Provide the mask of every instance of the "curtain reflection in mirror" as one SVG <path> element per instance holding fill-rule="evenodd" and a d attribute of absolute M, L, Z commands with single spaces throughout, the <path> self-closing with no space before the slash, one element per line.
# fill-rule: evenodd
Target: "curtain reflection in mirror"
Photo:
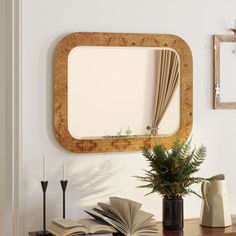
<path fill-rule="evenodd" d="M 168 50 L 157 50 L 156 55 L 157 60 L 156 72 L 155 97 L 154 113 L 153 116 L 152 126 L 146 126 L 150 131 L 151 135 L 157 135 L 158 131 L 158 127 L 175 93 L 178 84 L 179 76 L 179 63 L 177 55 L 174 51 Z"/>

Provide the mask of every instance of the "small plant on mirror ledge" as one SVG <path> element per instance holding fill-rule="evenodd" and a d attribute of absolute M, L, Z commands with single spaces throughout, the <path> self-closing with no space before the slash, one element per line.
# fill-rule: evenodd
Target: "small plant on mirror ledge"
<path fill-rule="evenodd" d="M 150 169 L 145 171 L 145 176 L 135 176 L 146 184 L 137 187 L 144 188 L 149 188 L 152 190 L 147 194 L 157 193 L 163 197 L 163 228 L 166 230 L 181 230 L 183 227 L 183 197 L 187 195 L 194 194 L 200 197 L 202 197 L 189 187 L 192 185 L 200 183 L 205 179 L 201 177 L 195 177 L 194 174 L 199 171 L 201 165 L 205 159 L 206 155 L 206 149 L 203 145 L 198 148 L 191 148 L 191 139 L 189 140 L 182 141 L 178 138 L 173 141 L 171 148 L 167 149 L 163 144 L 158 144 L 154 145 L 152 150 L 148 150 L 145 146 L 143 150 L 143 155 L 148 161 Z"/>
<path fill-rule="evenodd" d="M 122 128 L 115 134 L 117 135 L 110 135 L 106 133 L 105 134 L 103 137 L 104 138 L 127 138 L 138 137 L 147 136 L 151 136 L 151 133 L 147 130 L 145 130 L 143 134 L 132 134 L 133 131 L 132 130 L 128 125 L 127 129 L 124 130 L 124 133 Z"/>

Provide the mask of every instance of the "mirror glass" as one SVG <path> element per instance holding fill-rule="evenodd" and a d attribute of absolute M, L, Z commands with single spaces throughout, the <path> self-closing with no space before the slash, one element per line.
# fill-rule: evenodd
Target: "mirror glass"
<path fill-rule="evenodd" d="M 221 102 L 235 102 L 236 100 L 236 95 L 234 87 L 232 85 L 235 80 L 236 76 L 236 42 L 221 42 L 220 45 L 220 79 L 221 77 L 220 84 L 220 96 Z"/>
<path fill-rule="evenodd" d="M 68 129 L 71 135 L 75 138 L 100 137 L 107 137 L 129 135 L 147 135 L 151 133 L 146 127 L 152 125 L 155 107 L 157 67 L 157 52 L 161 50 L 168 50 L 173 51 L 173 49 L 167 48 L 135 47 L 125 47 L 77 46 L 72 49 L 68 57 Z M 176 88 L 165 113 L 159 124 L 156 135 L 168 136 L 176 133 L 180 125 L 180 83 L 178 79 Z M 178 58 L 178 76 L 179 74 L 179 56 L 175 53 Z"/>

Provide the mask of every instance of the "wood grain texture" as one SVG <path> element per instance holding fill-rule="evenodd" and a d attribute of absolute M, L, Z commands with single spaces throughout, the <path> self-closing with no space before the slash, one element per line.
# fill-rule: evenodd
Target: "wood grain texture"
<path fill-rule="evenodd" d="M 203 227 L 199 224 L 199 220 L 197 219 L 189 219 L 184 221 L 184 227 L 182 231 L 163 231 L 162 230 L 161 222 L 159 225 L 160 232 L 161 230 L 163 234 L 163 236 L 207 236 L 205 235 L 212 236 L 210 235 L 219 236 L 236 236 L 236 225 L 233 225 L 229 227 L 223 228 L 217 228 Z"/>
<path fill-rule="evenodd" d="M 179 231 L 163 231 L 162 228 L 162 222 L 158 223 L 158 227 L 161 233 L 162 231 L 163 235 L 164 236 L 207 236 L 205 235 L 212 236 L 210 235 L 219 236 L 236 236 L 236 225 L 233 225 L 229 227 L 223 228 L 215 228 L 203 227 L 199 225 L 199 220 L 197 219 L 189 219 L 184 221 L 184 229 Z M 36 232 L 32 232 L 28 234 L 31 236 L 36 236 Z"/>
<path fill-rule="evenodd" d="M 77 32 L 69 35 L 60 41 L 56 49 L 54 57 L 54 123 L 55 135 L 62 146 L 67 150 L 72 152 L 83 153 L 117 152 L 122 152 L 137 151 L 141 150 L 144 145 L 150 148 L 156 143 L 162 143 L 169 147 L 177 135 L 181 140 L 185 139 L 190 135 L 192 127 L 192 55 L 190 49 L 184 40 L 175 35 L 159 34 L 140 34 L 118 33 L 83 33 Z M 181 94 L 180 111 L 180 126 L 178 132 L 171 136 L 145 136 L 118 138 L 108 138 L 98 137 L 83 139 L 76 139 L 69 133 L 68 126 L 68 115 L 67 100 L 68 94 L 67 81 L 68 65 L 67 67 L 69 53 L 73 48 L 79 46 L 101 46 L 134 47 L 166 47 L 171 48 L 176 51 L 180 59 L 180 90 Z"/>
<path fill-rule="evenodd" d="M 216 109 L 236 109 L 236 101 L 234 102 L 221 102 L 220 99 L 220 95 L 217 95 L 216 90 L 217 84 L 219 88 L 221 88 L 220 83 L 221 85 L 220 70 L 220 43 L 223 42 L 236 42 L 236 36 L 234 35 L 213 35 L 213 108 Z"/>

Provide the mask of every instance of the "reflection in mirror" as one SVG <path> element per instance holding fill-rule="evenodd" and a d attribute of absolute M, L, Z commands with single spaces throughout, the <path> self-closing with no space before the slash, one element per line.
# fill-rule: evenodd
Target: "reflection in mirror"
<path fill-rule="evenodd" d="M 68 128 L 71 135 L 75 138 L 100 136 L 105 137 L 136 135 L 171 135 L 177 131 L 180 125 L 180 96 L 179 73 L 180 69 L 178 55 L 170 48 L 121 47 L 113 47 L 79 46 L 72 49 L 68 57 Z"/>

